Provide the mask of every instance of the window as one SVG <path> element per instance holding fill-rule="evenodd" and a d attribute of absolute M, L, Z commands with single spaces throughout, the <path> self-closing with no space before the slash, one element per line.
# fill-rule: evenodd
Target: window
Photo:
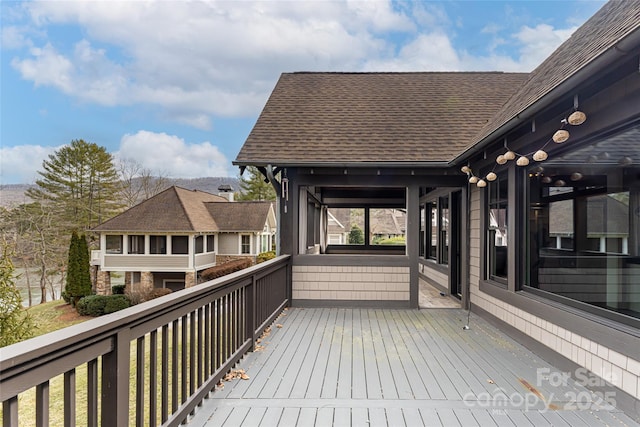
<path fill-rule="evenodd" d="M 241 254 L 251 254 L 251 236 L 249 235 L 241 235 Z"/>
<path fill-rule="evenodd" d="M 123 235 L 106 235 L 106 254 L 123 254 Z"/>
<path fill-rule="evenodd" d="M 640 125 L 593 142 L 574 146 L 560 158 L 547 161 L 541 174 L 529 170 L 528 188 L 529 208 L 528 212 L 529 234 L 527 283 L 532 288 L 551 298 L 557 295 L 567 304 L 577 304 L 582 308 L 597 307 L 600 313 L 608 313 L 618 320 L 625 320 L 619 314 L 640 318 L 640 178 L 640 169 L 636 163 L 628 159 L 637 159 L 637 144 L 629 141 L 640 141 Z"/>
<path fill-rule="evenodd" d="M 437 259 L 438 223 L 438 219 L 437 202 L 429 202 L 427 206 L 429 217 L 428 219 L 429 229 L 427 244 L 428 251 L 427 249 L 428 258 L 435 260 Z"/>
<path fill-rule="evenodd" d="M 171 239 L 172 244 L 171 253 L 174 254 L 189 254 L 189 241 L 188 243 L 189 237 L 187 236 L 177 235 L 172 237 L 172 241 Z"/>
<path fill-rule="evenodd" d="M 128 235 L 128 254 L 145 254 L 145 236 L 141 235 Z"/>
<path fill-rule="evenodd" d="M 162 235 L 150 235 L 149 238 L 150 249 L 150 254 L 166 254 L 167 252 L 166 245 L 167 237 Z"/>
<path fill-rule="evenodd" d="M 508 182 L 505 175 L 501 175 L 494 181 L 488 184 L 487 217 L 487 279 L 502 280 L 506 280 L 507 276 L 508 255 L 507 251 L 508 245 L 507 220 L 508 208 Z"/>
<path fill-rule="evenodd" d="M 338 208 L 332 207 L 328 209 L 328 228 L 329 244 L 359 245 L 365 245 L 364 233 L 365 227 L 365 212 L 364 208 Z"/>
<path fill-rule="evenodd" d="M 437 197 L 421 206 L 421 222 L 420 226 L 425 228 L 425 232 L 420 234 L 421 238 L 420 245 L 425 248 L 421 256 L 435 261 L 439 264 L 447 265 L 449 258 L 450 220 L 449 195 Z"/>
<path fill-rule="evenodd" d="M 420 220 L 419 243 L 419 257 L 425 257 L 426 253 L 426 244 L 425 246 L 426 240 L 426 206 L 421 204 L 420 209 Z"/>
<path fill-rule="evenodd" d="M 448 196 L 444 197 L 440 197 L 439 200 L 439 231 L 440 236 L 439 243 L 440 241 L 439 249 L 440 247 L 439 263 L 444 264 L 448 264 L 449 244 L 449 197 Z"/>
<path fill-rule="evenodd" d="M 404 209 L 380 208 L 368 208 L 369 226 L 369 241 L 371 245 L 406 245 L 406 215 Z"/>
<path fill-rule="evenodd" d="M 196 254 L 203 253 L 204 251 L 204 236 L 200 235 L 199 235 L 195 237 L 195 252 Z"/>
<path fill-rule="evenodd" d="M 207 248 L 207 252 L 215 252 L 215 235 L 211 234 L 206 236 Z"/>

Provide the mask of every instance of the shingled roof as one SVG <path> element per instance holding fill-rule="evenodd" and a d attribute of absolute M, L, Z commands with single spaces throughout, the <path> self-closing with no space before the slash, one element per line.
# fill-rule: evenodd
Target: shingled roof
<path fill-rule="evenodd" d="M 218 226 L 205 206 L 206 202 L 217 202 L 221 204 L 231 204 L 225 198 L 205 192 L 196 190 L 188 190 L 177 186 L 173 186 L 94 228 L 95 231 L 134 232 L 148 232 L 152 231 L 173 232 L 209 232 L 218 231 Z"/>
<path fill-rule="evenodd" d="M 578 29 L 540 65 L 531 73 L 528 79 L 491 120 L 475 137 L 469 140 L 467 148 L 472 147 L 533 105 L 570 78 L 609 51 L 619 42 L 640 28 L 640 0 L 612 0 L 605 4 L 600 10 Z"/>
<path fill-rule="evenodd" d="M 260 165 L 351 164 L 364 162 L 389 163 L 448 162 L 465 147 L 527 78 L 527 74 L 491 72 L 426 72 L 420 73 L 283 73 L 237 158 L 235 164 L 256 164 Z"/>
<path fill-rule="evenodd" d="M 207 203 L 206 206 L 210 216 L 214 218 L 219 228 L 218 231 L 223 232 L 262 232 L 271 210 L 272 213 L 272 202 L 254 201 L 252 202 L 214 203 Z M 275 212 L 273 217 L 275 221 Z"/>

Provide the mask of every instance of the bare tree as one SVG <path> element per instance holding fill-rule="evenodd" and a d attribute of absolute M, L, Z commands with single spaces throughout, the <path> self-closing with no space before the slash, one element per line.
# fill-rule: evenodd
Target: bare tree
<path fill-rule="evenodd" d="M 169 186 L 170 182 L 164 173 L 154 176 L 150 170 L 134 159 L 127 158 L 119 161 L 118 166 L 118 170 L 122 184 L 120 194 L 121 201 L 128 208 L 133 206 L 161 192 Z"/>

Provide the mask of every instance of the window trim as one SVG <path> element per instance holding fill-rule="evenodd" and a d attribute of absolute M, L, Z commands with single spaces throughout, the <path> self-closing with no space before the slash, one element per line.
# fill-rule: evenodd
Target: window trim
<path fill-rule="evenodd" d="M 252 251 L 252 241 L 251 234 L 249 233 L 241 233 L 239 239 L 240 250 L 239 253 L 241 255 L 251 255 Z M 245 244 L 243 243 L 243 239 L 244 237 L 248 237 L 249 241 L 247 245 L 248 247 L 248 252 L 243 252 Z"/>

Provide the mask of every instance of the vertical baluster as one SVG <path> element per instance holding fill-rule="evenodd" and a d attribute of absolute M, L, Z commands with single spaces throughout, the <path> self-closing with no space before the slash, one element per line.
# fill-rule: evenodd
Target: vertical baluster
<path fill-rule="evenodd" d="M 198 368 L 196 365 L 196 343 L 197 321 L 198 321 L 197 316 L 198 311 L 197 310 L 190 312 L 190 326 L 189 355 L 189 398 L 195 393 L 195 389 L 196 369 Z M 193 411 L 189 414 L 194 415 Z"/>
<path fill-rule="evenodd" d="M 15 396 L 3 402 L 3 427 L 19 427 L 18 420 L 18 398 L 19 397 Z"/>
<path fill-rule="evenodd" d="M 75 427 L 76 423 L 76 373 L 74 369 L 64 373 L 63 389 L 64 413 L 64 423 L 65 427 Z"/>
<path fill-rule="evenodd" d="M 157 374 L 158 376 L 157 367 L 157 330 L 150 331 L 149 371 L 149 427 L 155 427 L 157 420 Z"/>
<path fill-rule="evenodd" d="M 137 339 L 136 368 L 136 427 L 144 427 L 144 388 L 145 366 L 145 337 L 143 336 Z"/>
<path fill-rule="evenodd" d="M 182 331 L 181 337 L 182 341 L 181 346 L 181 403 L 186 402 L 188 394 L 187 360 L 188 344 L 188 315 L 184 315 L 181 319 L 182 324 L 181 327 Z"/>
<path fill-rule="evenodd" d="M 172 414 L 176 412 L 178 407 L 178 392 L 179 388 L 178 373 L 178 362 L 179 340 L 178 341 L 179 321 L 175 319 L 172 324 L 172 354 L 171 359 L 172 364 L 171 371 L 172 382 L 171 403 L 171 412 Z"/>
<path fill-rule="evenodd" d="M 204 373 L 204 378 L 208 380 L 211 375 L 211 366 L 210 362 L 211 350 L 210 352 L 211 346 L 211 305 L 209 302 L 204 308 Z"/>
<path fill-rule="evenodd" d="M 203 343 L 204 311 L 203 307 L 198 308 L 197 337 L 197 386 L 198 388 L 202 385 L 203 381 L 203 355 L 204 347 Z"/>
<path fill-rule="evenodd" d="M 47 427 L 49 424 L 49 380 L 36 386 L 36 427 Z"/>
<path fill-rule="evenodd" d="M 221 300 L 219 297 L 215 302 L 216 307 L 215 314 L 215 334 L 214 332 L 215 345 L 214 358 L 215 362 L 214 367 L 214 371 L 220 368 L 221 342 L 221 336 L 222 332 L 221 323 Z"/>
<path fill-rule="evenodd" d="M 161 339 L 162 343 L 161 366 L 161 420 L 163 424 L 168 418 L 168 379 L 169 377 L 168 372 L 169 368 L 168 363 L 168 332 L 169 328 L 168 325 L 162 325 L 162 334 Z"/>
<path fill-rule="evenodd" d="M 98 427 L 98 363 L 97 359 L 87 362 L 87 423 L 88 427 Z"/>

